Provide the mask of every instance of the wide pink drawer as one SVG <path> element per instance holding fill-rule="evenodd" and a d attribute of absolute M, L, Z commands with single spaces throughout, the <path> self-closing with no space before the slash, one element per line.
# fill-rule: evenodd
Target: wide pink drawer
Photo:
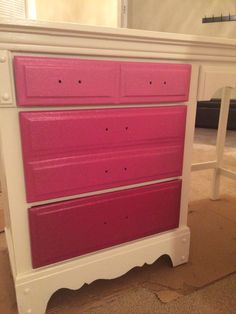
<path fill-rule="evenodd" d="M 17 104 L 21 106 L 33 105 L 45 106 L 50 105 L 54 106 L 67 105 L 85 105 L 106 104 L 129 103 L 151 103 L 184 101 L 188 99 L 191 66 L 184 64 L 168 64 L 140 62 L 130 62 L 77 59 L 69 58 L 63 58 L 16 56 L 14 60 L 15 80 Z"/>
<path fill-rule="evenodd" d="M 57 262 L 74 257 L 99 250 L 133 240 L 151 235 L 178 227 L 179 221 L 180 196 L 181 190 L 181 181 L 170 182 L 158 184 L 122 191 L 63 202 L 50 205 L 33 207 L 29 209 L 29 221 L 31 241 L 32 263 L 34 268 Z"/>
<path fill-rule="evenodd" d="M 60 105 L 99 104 L 118 103 L 119 74 L 119 63 L 108 61 L 84 60 L 80 59 L 60 58 L 36 57 L 23 57 L 19 56 L 14 58 L 15 81 L 17 101 L 18 105 Z"/>
<path fill-rule="evenodd" d="M 20 112 L 20 120 L 27 198 L 28 202 L 36 201 L 71 195 L 118 186 L 159 179 L 180 176 L 182 171 L 182 165 L 185 127 L 186 105 L 173 107 L 89 110 L 38 112 Z"/>
<path fill-rule="evenodd" d="M 188 100 L 191 66 L 184 64 L 147 63 L 130 62 L 130 63 L 121 63 L 121 103 L 148 103 L 171 102 L 186 101 Z"/>

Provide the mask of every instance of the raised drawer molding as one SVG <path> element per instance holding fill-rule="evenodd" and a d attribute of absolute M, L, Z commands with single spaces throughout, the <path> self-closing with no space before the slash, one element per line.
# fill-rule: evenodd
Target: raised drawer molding
<path fill-rule="evenodd" d="M 29 215 L 31 239 L 32 259 L 33 267 L 39 267 L 56 262 L 126 242 L 178 227 L 181 185 L 181 180 L 171 182 L 158 184 L 134 189 L 95 196 L 43 206 L 33 207 L 29 209 Z"/>
<path fill-rule="evenodd" d="M 172 177 L 180 176 L 182 172 L 182 166 L 185 130 L 186 106 L 178 106 L 139 108 L 58 111 L 30 112 L 20 112 L 20 122 L 27 197 L 28 202 L 36 201 L 82 193 L 107 188 Z"/>
<path fill-rule="evenodd" d="M 191 66 L 186 64 L 144 63 L 95 60 L 91 60 L 64 58 L 32 57 L 15 56 L 14 60 L 15 78 L 17 104 L 20 106 L 38 105 L 43 106 L 50 105 L 54 106 L 67 105 L 85 105 L 108 104 L 131 103 L 152 103 L 169 102 L 188 101 L 188 96 Z"/>
<path fill-rule="evenodd" d="M 86 60 L 59 58 L 37 57 L 15 57 L 14 61 L 17 102 L 20 105 L 52 105 L 56 106 L 63 105 L 94 104 L 105 104 L 110 103 L 114 104 L 118 103 L 119 73 L 119 63 L 108 61 Z"/>
<path fill-rule="evenodd" d="M 187 101 L 188 99 L 190 76 L 190 65 L 176 64 L 147 63 L 139 62 L 140 63 L 133 62 L 127 63 L 123 62 L 121 65 L 121 103 L 149 103 L 170 102 Z"/>

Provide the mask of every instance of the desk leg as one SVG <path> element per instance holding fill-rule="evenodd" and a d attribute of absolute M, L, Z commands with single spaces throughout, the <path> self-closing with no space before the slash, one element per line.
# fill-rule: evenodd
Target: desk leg
<path fill-rule="evenodd" d="M 227 128 L 227 123 L 228 119 L 229 109 L 231 93 L 232 88 L 230 87 L 225 87 L 223 90 L 221 102 L 220 113 L 218 128 L 216 146 L 216 168 L 214 169 L 213 178 L 212 196 L 211 198 L 212 200 L 216 200 L 220 198 L 220 168 L 222 167 L 224 150 L 225 141 Z"/>

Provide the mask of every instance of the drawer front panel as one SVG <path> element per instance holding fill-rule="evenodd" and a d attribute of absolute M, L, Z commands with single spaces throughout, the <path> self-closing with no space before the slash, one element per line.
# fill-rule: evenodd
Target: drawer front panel
<path fill-rule="evenodd" d="M 129 62 L 111 61 L 62 58 L 38 57 L 28 57 L 16 56 L 14 59 L 15 79 L 17 99 L 17 104 L 21 106 L 34 105 L 42 106 L 47 105 L 57 106 L 62 105 L 83 105 L 106 104 L 129 103 L 150 103 L 169 102 L 186 101 L 188 97 L 191 66 L 183 64 L 173 64 L 138 62 Z"/>
<path fill-rule="evenodd" d="M 27 199 L 30 202 L 71 195 L 118 186 L 125 185 L 171 177 L 180 176 L 182 171 L 182 165 L 186 109 L 184 105 L 179 107 L 131 109 L 48 112 L 21 112 L 20 117 Z"/>
<path fill-rule="evenodd" d="M 29 219 L 31 239 L 32 263 L 34 268 L 57 262 L 116 245 L 178 227 L 181 186 L 181 181 L 173 181 L 171 182 L 158 184 L 134 189 L 95 196 L 44 206 L 33 207 L 29 209 Z"/>
<path fill-rule="evenodd" d="M 28 164 L 27 174 L 28 182 L 27 180 L 28 201 L 35 201 L 82 193 L 111 187 L 131 184 L 171 177 L 180 176 L 182 171 L 182 163 L 183 147 L 166 147 L 162 149 L 157 149 L 153 148 L 142 150 L 132 150 L 113 153 L 101 154 L 94 154 L 90 156 L 72 157 L 34 162 Z"/>
<path fill-rule="evenodd" d="M 133 147 L 139 145 L 158 144 L 168 141 L 174 142 L 183 141 L 185 132 L 186 106 L 169 106 L 171 107 L 111 109 L 87 110 L 61 111 L 29 112 L 20 112 L 20 120 L 24 158 L 27 160 L 43 156 L 47 159 L 60 155 L 64 156 L 82 152 L 87 153 L 109 150 L 121 147 Z"/>
<path fill-rule="evenodd" d="M 104 61 L 88 60 L 51 58 L 41 57 L 15 57 L 14 61 L 17 102 L 20 105 L 56 105 L 97 104 L 118 103 L 119 72 L 119 64 L 111 61 Z"/>
<path fill-rule="evenodd" d="M 121 103 L 147 103 L 169 102 L 186 101 L 188 100 L 191 66 L 183 64 L 168 64 L 146 63 L 125 63 L 121 65 Z"/>

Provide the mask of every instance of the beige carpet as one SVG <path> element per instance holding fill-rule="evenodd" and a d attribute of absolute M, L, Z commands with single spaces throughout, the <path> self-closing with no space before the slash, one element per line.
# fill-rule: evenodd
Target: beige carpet
<path fill-rule="evenodd" d="M 221 200 L 217 201 L 210 201 L 211 181 L 212 170 L 192 173 L 191 198 L 188 223 L 191 229 L 191 238 L 190 261 L 186 264 L 172 269 L 169 258 L 163 257 L 150 266 L 145 266 L 141 268 L 135 268 L 125 275 L 114 280 L 99 280 L 77 291 L 61 290 L 55 293 L 49 303 L 47 313 L 69 314 L 88 313 L 102 314 L 123 313 L 197 313 L 201 314 L 226 313 L 236 313 L 236 275 L 228 275 L 236 272 L 236 182 L 222 177 Z M 0 235 L 0 313 L 9 314 L 16 314 L 16 305 L 4 239 L 2 235 Z M 194 162 L 205 160 L 214 159 L 214 142 L 215 132 L 211 130 L 197 130 L 194 157 Z M 226 145 L 225 166 L 236 169 L 236 132 L 229 132 Z M 223 281 L 215 282 L 224 277 Z"/>

